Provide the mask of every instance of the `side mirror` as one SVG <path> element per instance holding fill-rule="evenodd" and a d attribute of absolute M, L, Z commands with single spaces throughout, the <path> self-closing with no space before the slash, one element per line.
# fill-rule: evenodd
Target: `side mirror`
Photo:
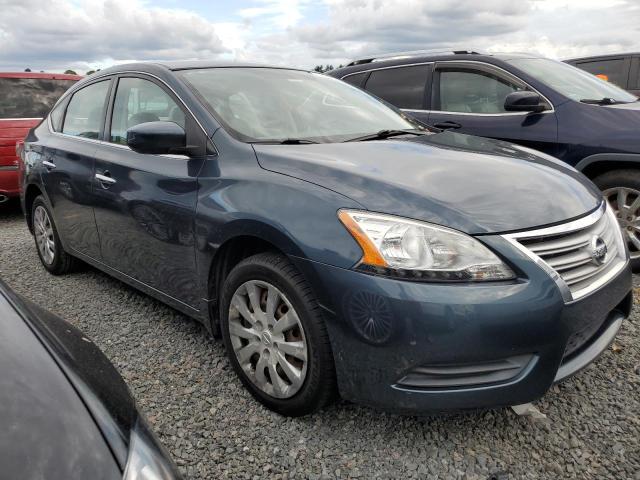
<path fill-rule="evenodd" d="M 505 98 L 504 109 L 510 112 L 543 112 L 547 107 L 540 95 L 531 91 L 520 91 L 511 93 Z"/>
<path fill-rule="evenodd" d="M 141 123 L 128 129 L 126 133 L 126 143 L 133 151 L 143 154 L 185 154 L 187 150 L 186 147 L 186 134 L 183 128 L 173 122 L 159 121 Z"/>

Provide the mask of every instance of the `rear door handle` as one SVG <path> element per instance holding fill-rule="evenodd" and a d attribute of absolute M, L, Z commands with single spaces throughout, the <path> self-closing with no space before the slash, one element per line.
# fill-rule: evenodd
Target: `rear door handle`
<path fill-rule="evenodd" d="M 97 173 L 95 174 L 95 178 L 104 186 L 102 187 L 107 187 L 112 185 L 116 183 L 115 179 L 111 177 L 110 172 L 106 171 L 101 174 Z"/>
<path fill-rule="evenodd" d="M 434 125 L 436 128 L 445 129 L 457 129 L 462 127 L 462 125 L 456 122 L 450 121 L 444 121 L 446 122 L 437 123 Z"/>
<path fill-rule="evenodd" d="M 56 165 L 53 163 L 46 160 L 45 159 L 42 163 L 44 167 L 48 169 L 46 170 L 52 170 L 56 168 Z"/>

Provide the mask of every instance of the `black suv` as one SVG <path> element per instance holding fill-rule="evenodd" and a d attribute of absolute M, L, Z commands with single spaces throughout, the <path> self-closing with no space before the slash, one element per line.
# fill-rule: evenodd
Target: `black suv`
<path fill-rule="evenodd" d="M 593 74 L 604 80 L 611 82 L 635 95 L 640 95 L 640 53 L 630 53 L 628 54 L 618 54 L 587 57 L 566 60 L 567 63 Z"/>
<path fill-rule="evenodd" d="M 636 97 L 612 84 L 565 63 L 532 55 L 514 54 L 481 54 L 470 51 L 450 52 L 413 52 L 358 60 L 328 74 L 368 91 L 398 107 L 419 120 L 442 129 L 505 140 L 541 151 L 567 162 L 596 183 L 615 210 L 626 236 L 635 270 L 640 268 L 640 154 L 640 103 Z"/>

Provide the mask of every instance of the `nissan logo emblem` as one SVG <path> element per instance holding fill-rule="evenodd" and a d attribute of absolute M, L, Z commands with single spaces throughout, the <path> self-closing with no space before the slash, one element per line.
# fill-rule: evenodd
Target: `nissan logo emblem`
<path fill-rule="evenodd" d="M 603 239 L 598 236 L 593 236 L 590 243 L 591 255 L 594 261 L 599 265 L 603 264 L 605 262 L 608 250 L 607 246 Z"/>

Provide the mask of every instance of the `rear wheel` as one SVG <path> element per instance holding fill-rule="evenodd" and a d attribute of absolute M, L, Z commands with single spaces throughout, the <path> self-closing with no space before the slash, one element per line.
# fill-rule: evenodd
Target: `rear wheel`
<path fill-rule="evenodd" d="M 630 252 L 632 268 L 634 272 L 640 271 L 640 170 L 614 170 L 603 174 L 595 178 L 594 182 L 602 191 L 604 196 L 614 210 Z"/>
<path fill-rule="evenodd" d="M 64 251 L 58 235 L 57 230 L 48 206 L 41 195 L 33 201 L 32 210 L 33 234 L 39 257 L 44 267 L 51 273 L 57 275 L 65 274 L 72 270 L 77 264 L 77 260 Z"/>
<path fill-rule="evenodd" d="M 225 281 L 222 294 L 220 318 L 223 338 L 230 361 L 234 369 L 252 395 L 267 407 L 283 415 L 294 416 L 309 414 L 321 408 L 334 398 L 336 391 L 333 358 L 320 308 L 304 278 L 283 255 L 264 253 L 245 259 L 232 270 Z"/>

